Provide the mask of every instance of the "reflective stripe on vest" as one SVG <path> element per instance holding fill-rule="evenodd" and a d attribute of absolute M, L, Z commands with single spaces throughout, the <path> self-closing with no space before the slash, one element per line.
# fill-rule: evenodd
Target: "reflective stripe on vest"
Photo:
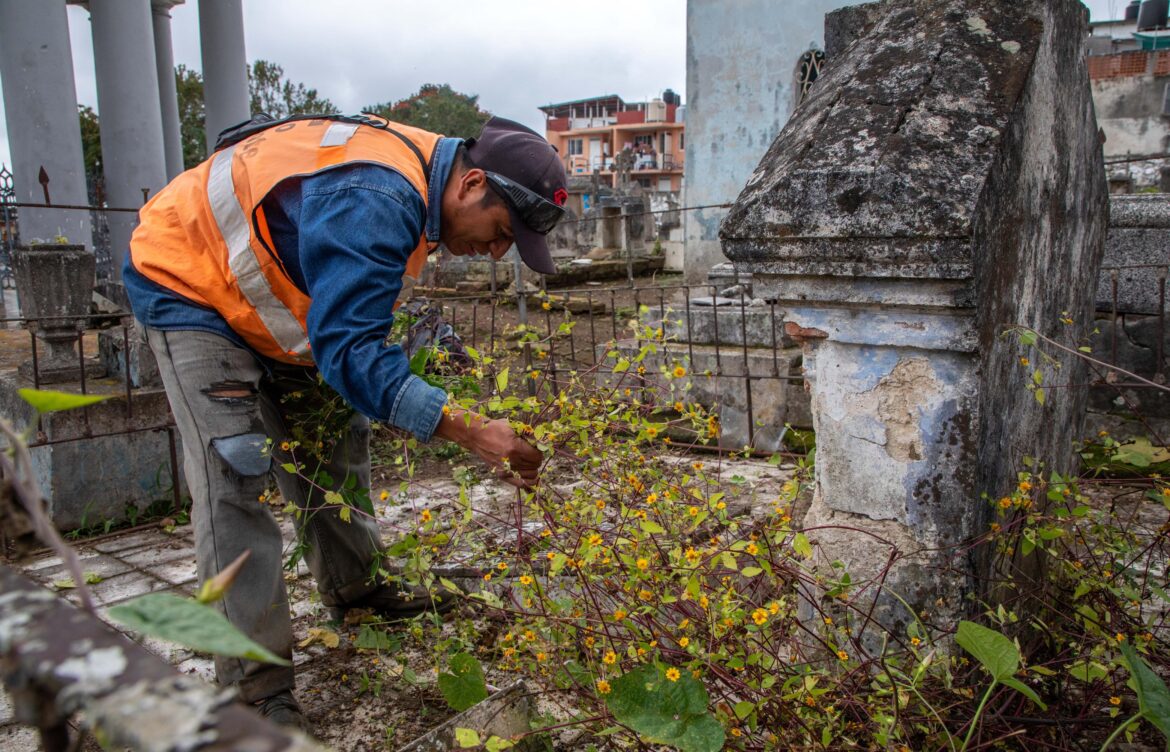
<path fill-rule="evenodd" d="M 344 145 L 356 132 L 359 126 L 355 123 L 336 122 L 332 124 L 327 130 L 320 144 L 321 147 L 337 146 Z"/>
<path fill-rule="evenodd" d="M 208 197 L 213 216 L 228 251 L 228 263 L 237 280 L 239 290 L 253 307 L 264 326 L 283 351 L 294 358 L 311 361 L 309 341 L 297 318 L 275 295 L 259 264 L 257 255 L 250 246 L 250 230 L 246 212 L 239 202 L 235 188 L 232 167 L 235 145 L 215 154 L 211 165 L 207 187 Z"/>

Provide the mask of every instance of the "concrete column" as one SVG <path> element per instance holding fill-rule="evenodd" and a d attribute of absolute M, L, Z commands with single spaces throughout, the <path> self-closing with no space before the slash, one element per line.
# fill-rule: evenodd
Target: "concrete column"
<path fill-rule="evenodd" d="M 88 205 L 65 0 L 5 0 L 0 3 L 0 70 L 17 202 L 44 203 L 45 195 L 40 179 L 42 168 L 48 180 L 47 188 L 52 204 Z M 21 239 L 25 242 L 66 236 L 70 242 L 92 247 L 89 211 L 23 208 L 19 210 Z"/>
<path fill-rule="evenodd" d="M 1076 0 L 1024 0 L 1007 6 L 995 0 L 887 0 L 829 15 L 850 28 L 834 37 L 850 46 L 825 50 L 831 63 L 764 157 L 722 224 L 723 249 L 738 271 L 753 274 L 754 294 L 786 308 L 786 333 L 802 344 L 817 439 L 816 489 L 803 526 L 829 579 L 842 577 L 832 562 L 841 562 L 854 583 L 846 601 L 826 596 L 814 602 L 860 630 L 867 614 L 896 635 L 915 619 L 948 630 L 972 606 L 971 593 L 989 598 L 990 546 L 970 547 L 993 519 L 993 501 L 1015 490 L 1027 456 L 1042 464 L 1042 474 L 1071 472 L 1087 399 L 1085 363 L 1051 348 L 1059 371 L 1003 331 L 1018 325 L 1075 345 L 1090 329 L 1108 210 L 1105 178 L 1082 46 L 1088 34 L 1083 6 Z M 1031 380 L 1039 366 L 1045 383 L 1063 386 L 1042 401 Z M 1002 576 L 1033 563 L 1015 561 Z M 1038 479 L 1035 504 L 1046 503 Z"/>
<path fill-rule="evenodd" d="M 732 4 L 721 0 L 687 0 L 686 141 L 683 206 L 702 206 L 732 202 L 768 147 L 783 126 L 793 108 L 795 72 L 800 56 L 812 46 L 821 46 L 824 13 L 856 0 L 739 0 Z M 712 267 L 724 261 L 717 232 L 727 209 L 707 209 L 685 212 L 684 267 L 686 283 L 704 284 Z"/>
<path fill-rule="evenodd" d="M 138 208 L 144 203 L 144 189 L 150 197 L 166 186 L 167 175 L 150 0 L 106 0 L 90 4 L 107 203 L 112 208 Z M 125 212 L 109 212 L 111 253 L 116 279 L 120 279 L 121 265 L 128 251 L 130 235 L 137 223 L 137 215 Z"/>
<path fill-rule="evenodd" d="M 171 31 L 171 20 L 170 9 L 177 4 L 181 4 L 184 0 L 152 0 L 155 59 L 159 84 L 159 96 L 163 127 L 164 144 L 167 178 L 172 179 L 183 171 L 183 158 Z"/>
<path fill-rule="evenodd" d="M 242 0 L 199 0 L 200 37 L 206 113 L 206 135 L 209 154 L 220 131 L 250 118 L 250 106 L 242 7 Z"/>

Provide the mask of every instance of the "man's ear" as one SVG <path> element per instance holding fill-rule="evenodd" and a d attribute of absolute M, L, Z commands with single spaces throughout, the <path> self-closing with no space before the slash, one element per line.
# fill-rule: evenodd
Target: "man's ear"
<path fill-rule="evenodd" d="M 479 168 L 471 168 L 461 175 L 459 181 L 459 199 L 466 199 L 469 195 L 475 197 L 486 188 L 486 176 L 483 170 Z"/>

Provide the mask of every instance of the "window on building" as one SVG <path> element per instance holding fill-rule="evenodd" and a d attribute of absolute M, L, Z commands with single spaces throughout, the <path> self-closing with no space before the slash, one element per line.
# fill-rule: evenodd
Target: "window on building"
<path fill-rule="evenodd" d="M 650 149 L 653 145 L 653 134 L 645 134 L 641 135 L 636 135 L 634 139 L 635 150 L 640 145 Z"/>
<path fill-rule="evenodd" d="M 797 105 L 804 100 L 815 81 L 818 77 L 825 61 L 824 51 L 814 49 L 806 52 L 801 56 L 797 68 L 797 75 L 796 88 L 797 94 L 796 101 Z"/>
<path fill-rule="evenodd" d="M 579 138 L 573 138 L 568 140 L 568 151 L 570 156 L 579 155 L 583 155 L 583 139 Z"/>

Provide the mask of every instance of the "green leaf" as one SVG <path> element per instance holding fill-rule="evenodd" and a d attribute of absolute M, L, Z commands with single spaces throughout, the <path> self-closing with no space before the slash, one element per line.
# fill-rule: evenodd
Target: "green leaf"
<path fill-rule="evenodd" d="M 485 749 L 489 752 L 499 752 L 502 750 L 511 748 L 515 746 L 515 743 L 509 740 L 493 735 L 492 734 L 485 743 Z"/>
<path fill-rule="evenodd" d="M 362 625 L 354 645 L 359 649 L 386 651 L 396 651 L 401 645 L 401 640 L 381 630 L 368 625 Z"/>
<path fill-rule="evenodd" d="M 1039 697 L 1033 689 L 1024 684 L 1015 677 L 1007 677 L 1000 680 L 1000 683 L 1017 691 L 1024 695 L 1043 710 L 1047 710 L 1047 706 Z"/>
<path fill-rule="evenodd" d="M 657 523 L 650 520 L 642 520 L 640 523 L 640 527 L 642 531 L 648 534 L 662 534 L 666 532 L 665 528 Z"/>
<path fill-rule="evenodd" d="M 1170 691 L 1164 683 L 1137 654 L 1133 647 L 1127 643 L 1123 643 L 1120 647 L 1124 660 L 1132 675 L 1134 688 L 1138 698 L 1140 715 L 1156 727 L 1170 743 Z"/>
<path fill-rule="evenodd" d="M 466 653 L 459 653 L 451 657 L 448 666 L 450 672 L 440 674 L 438 678 L 438 686 L 447 702 L 457 711 L 461 712 L 480 702 L 488 696 L 484 674 L 480 662 L 473 656 Z"/>
<path fill-rule="evenodd" d="M 297 474 L 297 468 L 295 464 L 291 463 L 284 463 L 280 466 L 284 471 L 290 474 Z"/>
<path fill-rule="evenodd" d="M 478 747 L 481 743 L 478 732 L 474 729 L 457 727 L 455 730 L 455 736 L 456 742 L 460 748 Z"/>
<path fill-rule="evenodd" d="M 746 567 L 741 570 L 741 574 L 747 578 L 751 578 L 761 574 L 764 570 L 759 567 Z"/>
<path fill-rule="evenodd" d="M 1034 346 L 1037 340 L 1037 333 L 1029 330 L 1019 331 L 1018 340 L 1022 345 L 1029 347 Z"/>
<path fill-rule="evenodd" d="M 1037 388 L 1033 392 L 1036 400 L 1039 404 L 1044 405 L 1046 401 L 1046 394 L 1044 388 Z"/>
<path fill-rule="evenodd" d="M 497 392 L 502 394 L 507 388 L 509 380 L 509 369 L 505 368 L 496 375 L 495 379 Z"/>
<path fill-rule="evenodd" d="M 956 637 L 956 642 L 975 657 L 996 681 L 1003 683 L 1005 679 L 1011 678 L 1020 666 L 1020 654 L 1014 643 L 1001 633 L 970 621 L 960 621 Z"/>
<path fill-rule="evenodd" d="M 628 726 L 651 741 L 670 745 L 684 752 L 716 752 L 722 748 L 725 740 L 723 728 L 708 710 L 708 695 L 702 684 L 685 672 L 675 681 L 668 680 L 661 669 L 653 665 L 644 665 L 620 677 L 613 682 L 611 693 L 607 697 L 607 706 L 618 722 Z"/>
<path fill-rule="evenodd" d="M 737 702 L 734 708 L 734 712 L 737 719 L 742 720 L 748 717 L 755 709 L 755 704 L 748 701 Z"/>
<path fill-rule="evenodd" d="M 139 633 L 169 641 L 202 652 L 231 657 L 239 657 L 289 667 L 290 662 L 272 653 L 243 634 L 212 607 L 169 593 L 151 593 L 110 608 L 107 613 L 111 619 Z"/>
<path fill-rule="evenodd" d="M 42 414 L 73 409 L 98 403 L 108 399 L 110 395 L 81 395 L 52 390 L 42 390 L 27 388 L 20 388 L 17 393 L 39 413 Z"/>
<path fill-rule="evenodd" d="M 796 553 L 803 558 L 808 559 L 812 558 L 812 547 L 807 537 L 802 533 L 796 533 L 793 538 L 793 548 Z"/>

